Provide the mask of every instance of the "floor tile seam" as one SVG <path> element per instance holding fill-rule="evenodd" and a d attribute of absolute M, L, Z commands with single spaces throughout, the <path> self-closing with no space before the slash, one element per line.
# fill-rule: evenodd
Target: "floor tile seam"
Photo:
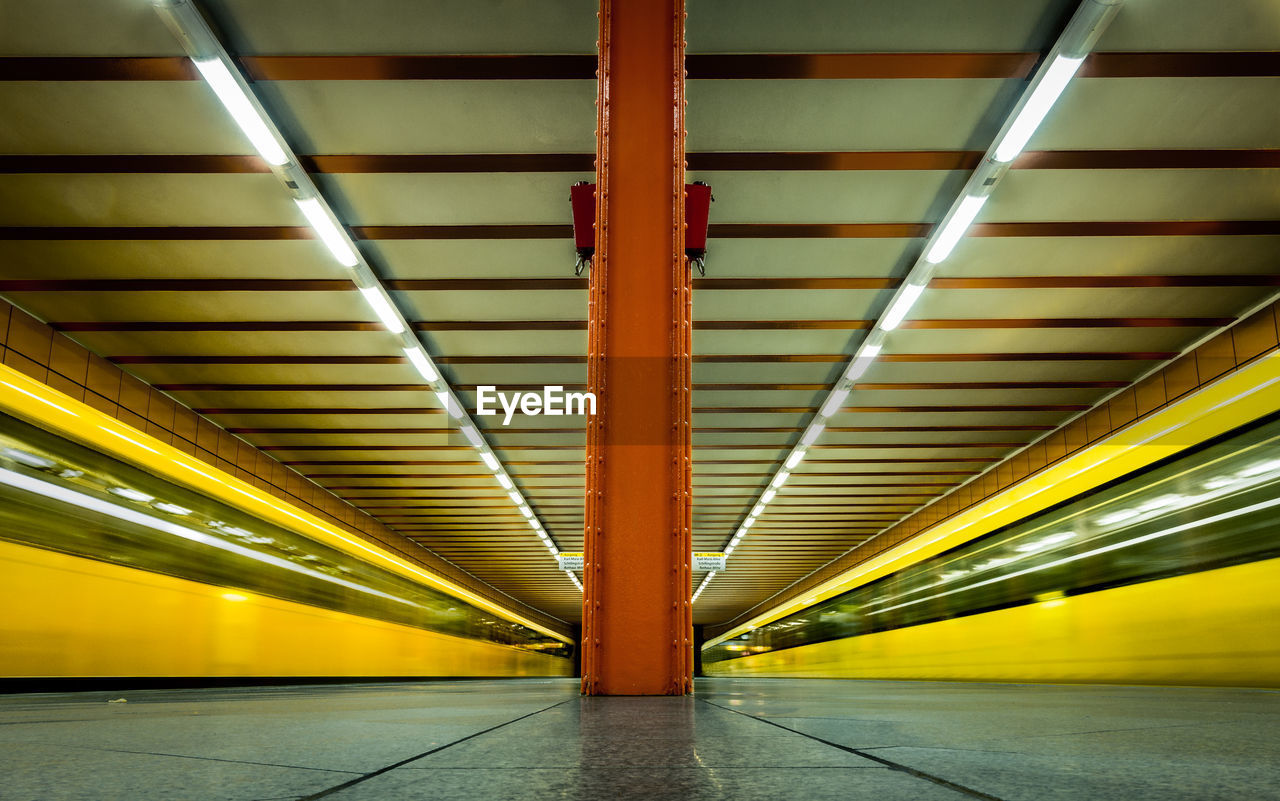
<path fill-rule="evenodd" d="M 348 781 L 300 798 L 298 801 L 315 801 L 332 795 L 423 758 L 526 719 L 566 704 L 578 698 L 572 697 L 543 708 L 525 714 L 471 734 L 371 772 L 366 773 Z"/>
<path fill-rule="evenodd" d="M 872 765 L 773 765 L 761 766 L 724 764 L 704 765 L 677 765 L 661 763 L 636 763 L 621 765 L 583 765 L 579 764 L 551 766 L 449 766 L 412 767 L 406 766 L 402 770 L 476 771 L 487 770 L 530 772 L 543 771 L 561 773 L 567 770 L 599 771 L 647 770 L 655 768 L 692 771 L 717 770 L 745 771 L 750 770 L 766 771 L 779 770 L 887 770 L 887 766 L 878 764 Z"/>
<path fill-rule="evenodd" d="M 998 797 L 991 795 L 970 787 L 953 782 L 942 777 L 927 773 L 896 762 L 793 729 L 770 720 L 752 715 L 702 699 L 697 699 L 711 706 L 743 716 L 780 729 L 881 764 L 890 769 L 901 772 L 963 794 L 986 801 L 1004 801 Z"/>
<path fill-rule="evenodd" d="M 309 766 L 274 763 L 203 756 L 195 755 L 145 751 L 59 743 L 53 743 L 34 741 L 28 741 L 21 744 L 57 748 L 62 748 L 111 753 L 120 753 L 181 759 L 186 759 L 268 767 L 275 767 L 287 769 L 361 775 L 360 771 L 324 768 Z"/>

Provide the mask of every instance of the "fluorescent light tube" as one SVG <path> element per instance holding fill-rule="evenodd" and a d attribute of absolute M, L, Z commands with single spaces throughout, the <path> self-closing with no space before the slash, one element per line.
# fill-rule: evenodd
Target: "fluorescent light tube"
<path fill-rule="evenodd" d="M 518 492 L 514 491 L 510 491 L 508 494 L 510 498 L 515 504 L 519 505 L 523 504 L 523 498 Z"/>
<path fill-rule="evenodd" d="M 765 507 L 763 503 L 759 503 L 751 510 L 751 518 L 753 519 L 759 517 L 763 512 Z"/>
<path fill-rule="evenodd" d="M 801 441 L 803 445 L 808 446 L 812 445 L 821 434 L 825 427 L 822 423 L 814 423 L 808 428 L 803 436 Z"/>
<path fill-rule="evenodd" d="M 846 388 L 834 390 L 828 398 L 821 409 L 820 414 L 824 417 L 830 417 L 837 413 L 850 394 L 850 390 Z"/>
<path fill-rule="evenodd" d="M 461 411 L 459 406 L 455 400 L 446 392 L 436 392 L 436 396 L 442 406 L 450 416 L 456 419 L 461 417 Z M 428 379 L 433 381 L 436 379 Z"/>
<path fill-rule="evenodd" d="M 922 293 L 924 289 L 923 285 L 911 284 L 906 286 L 884 317 L 880 324 L 881 329 L 888 331 L 895 329 L 902 321 L 911 307 Z"/>
<path fill-rule="evenodd" d="M 461 427 L 461 431 L 471 444 L 477 448 L 483 448 L 485 443 L 476 428 L 470 424 L 466 424 Z"/>
<path fill-rule="evenodd" d="M 769 489 L 762 495 L 761 500 L 761 504 L 765 504 L 769 503 L 776 497 L 777 491 L 776 489 Z"/>
<path fill-rule="evenodd" d="M 806 451 L 797 449 L 798 450 L 793 451 L 786 461 L 784 466 L 789 470 L 794 470 L 803 459 Z"/>
<path fill-rule="evenodd" d="M 771 487 L 780 488 L 788 480 L 790 473 L 785 471 L 781 471 L 775 475 L 775 476 L 771 482 Z"/>
<path fill-rule="evenodd" d="M 880 353 L 881 349 L 881 345 L 877 344 L 870 344 L 864 346 L 856 357 L 850 364 L 845 373 L 845 378 L 851 381 L 856 380 L 862 376 Z"/>
<path fill-rule="evenodd" d="M 742 522 L 741 528 L 744 532 L 748 529 L 754 524 L 755 520 L 755 516 L 747 516 L 749 517 Z"/>
<path fill-rule="evenodd" d="M 972 223 L 988 199 L 988 195 L 976 196 L 967 194 L 960 202 L 954 213 L 947 221 L 944 227 L 924 257 L 926 261 L 936 264 L 946 259 Z M 914 296 L 892 325 L 882 324 L 884 330 L 892 330 L 902 318 L 915 299 Z M 916 297 L 923 290 L 923 286 L 916 288 Z M 915 286 L 910 285 L 908 291 Z M 905 293 L 899 300 L 905 297 Z"/>
<path fill-rule="evenodd" d="M 1083 61 L 1083 57 L 1071 58 L 1059 55 L 1048 68 L 1024 104 L 995 150 L 994 157 L 997 162 L 1010 163 L 1020 153 L 1075 74 Z"/>
<path fill-rule="evenodd" d="M 418 347 L 404 347 L 403 353 L 427 382 L 433 382 L 439 380 L 439 375 L 423 352 Z M 478 447 L 482 446 L 468 434 L 468 439 Z M 466 433 L 467 425 L 462 429 Z"/>
<path fill-rule="evenodd" d="M 730 543 L 725 549 L 724 554 L 725 552 L 726 556 L 731 555 L 735 547 L 733 543 Z"/>
<path fill-rule="evenodd" d="M 486 452 L 482 452 L 481 457 L 486 466 L 492 471 L 499 471 L 500 466 L 496 458 L 492 453 Z"/>
<path fill-rule="evenodd" d="M 521 505 L 518 510 L 527 518 L 533 518 L 533 512 L 529 506 L 525 505 Z"/>
<path fill-rule="evenodd" d="M 295 199 L 296 204 L 333 255 L 344 266 L 353 267 L 358 263 L 358 259 L 346 237 L 339 229 L 316 198 Z"/>
<path fill-rule="evenodd" d="M 502 487 L 506 489 L 510 489 L 513 487 L 513 483 L 509 477 L 505 474 L 500 473 L 497 477 L 499 482 Z"/>
<path fill-rule="evenodd" d="M 206 59 L 192 59 L 196 67 L 240 128 L 265 161 L 276 167 L 288 163 L 288 157 L 247 95 L 225 64 L 218 58 Z"/>
<path fill-rule="evenodd" d="M 379 287 L 361 287 L 360 291 L 368 304 L 375 312 L 382 323 L 391 333 L 396 334 L 402 333 L 405 329 L 398 314 L 393 308 Z"/>

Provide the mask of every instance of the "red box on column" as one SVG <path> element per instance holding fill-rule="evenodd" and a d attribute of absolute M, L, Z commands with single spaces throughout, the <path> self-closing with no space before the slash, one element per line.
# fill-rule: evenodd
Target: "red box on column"
<path fill-rule="evenodd" d="M 700 269 L 705 256 L 709 221 L 709 206 L 713 199 L 710 185 L 700 182 L 685 185 L 686 197 L 685 217 L 686 221 L 685 242 L 685 251 L 688 258 L 699 264 Z"/>

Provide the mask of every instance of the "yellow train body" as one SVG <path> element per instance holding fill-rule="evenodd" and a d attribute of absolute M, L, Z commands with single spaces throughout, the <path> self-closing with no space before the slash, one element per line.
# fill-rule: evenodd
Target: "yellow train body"
<path fill-rule="evenodd" d="M 572 674 L 572 660 L 481 640 L 452 636 L 42 549 L 0 541 L 0 677 L 167 677 L 566 676 Z"/>
<path fill-rule="evenodd" d="M 762 653 L 704 664 L 707 675 L 731 676 L 1116 683 L 1280 687 L 1280 559 L 1269 559 L 930 623 Z"/>

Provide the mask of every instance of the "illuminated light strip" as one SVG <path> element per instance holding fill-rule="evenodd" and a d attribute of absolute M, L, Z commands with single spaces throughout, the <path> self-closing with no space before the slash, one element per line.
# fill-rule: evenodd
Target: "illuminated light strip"
<path fill-rule="evenodd" d="M 1269 500 L 1181 525 L 1100 547 L 1078 554 L 1074 554 L 1052 561 L 996 576 L 939 593 L 870 612 L 868 614 L 877 615 L 960 592 L 1012 579 L 1035 572 L 1059 566 L 1083 559 L 1167 536 L 1265 509 L 1280 506 L 1280 497 Z"/>
<path fill-rule="evenodd" d="M 104 426 L 98 427 L 105 432 L 121 439 L 137 447 L 158 455 L 158 451 L 123 434 L 111 428 Z"/>
<path fill-rule="evenodd" d="M 0 391 L 0 408 L 16 416 L 30 420 L 127 460 L 163 478 L 169 478 L 198 492 L 232 504 L 250 514 L 271 520 L 271 513 L 286 516 L 305 526 L 311 537 L 349 552 L 357 551 L 366 558 L 404 576 L 427 583 L 456 598 L 568 644 L 574 644 L 571 639 L 404 559 L 392 555 L 360 539 L 354 539 L 341 530 L 307 513 L 277 503 L 275 498 L 229 475 L 219 479 L 202 467 L 221 473 L 189 455 L 142 432 L 137 432 L 139 440 L 153 440 L 154 449 L 147 449 L 156 456 L 150 457 L 125 449 L 114 440 L 100 436 L 112 426 L 125 426 L 110 416 L 0 363 L 0 385 L 44 406 L 67 411 L 41 395 L 54 396 L 76 411 L 69 412 L 74 420 L 52 418 L 42 407 L 34 407 Z M 180 467 L 203 478 L 205 482 L 180 476 L 172 467 Z M 247 504 L 227 496 L 230 491 L 247 498 Z"/>
<path fill-rule="evenodd" d="M 347 267 L 355 267 L 360 260 L 353 246 L 331 216 L 327 206 L 322 204 L 317 196 L 301 198 L 294 197 L 295 203 L 331 253 L 340 264 Z M 379 311 L 379 317 L 384 315 L 375 306 L 375 311 Z"/>
<path fill-rule="evenodd" d="M 716 574 L 716 571 L 711 571 L 706 574 L 696 590 L 692 595 L 690 603 L 696 602 L 702 592 Z"/>
<path fill-rule="evenodd" d="M 306 575 L 368 594 L 416 607 L 420 606 L 411 601 L 305 567 L 281 558 L 245 547 L 126 507 L 120 506 L 72 489 L 38 479 L 4 468 L 0 468 L 0 483 L 28 492 L 148 528 Z"/>
<path fill-rule="evenodd" d="M 381 287 L 377 286 L 358 288 L 361 294 L 390 333 L 399 334 L 405 332 L 405 326 L 399 314 L 393 307 Z M 419 359 L 423 356 L 417 349 L 405 348 L 405 353 L 429 382 L 437 379 L 427 378 L 427 374 L 414 358 L 416 355 Z"/>
<path fill-rule="evenodd" d="M 262 155 L 273 167 L 272 171 L 335 258 L 354 273 L 354 279 L 363 296 L 390 333 L 400 335 L 404 353 L 427 382 L 449 416 L 457 421 L 477 451 L 491 450 L 482 434 L 476 433 L 471 418 L 458 404 L 411 326 L 401 313 L 311 178 L 239 71 L 226 49 L 208 25 L 192 0 L 152 0 L 153 6 L 231 114 Z M 471 434 L 466 429 L 467 425 L 473 426 Z M 505 471 L 498 470 L 500 480 Z"/>
<path fill-rule="evenodd" d="M 241 78 L 237 75 L 219 58 L 193 58 L 192 61 L 225 108 L 262 157 L 271 165 L 278 166 L 286 164 L 289 160 L 280 144 L 259 113 Z"/>
<path fill-rule="evenodd" d="M 833 597 L 916 561 L 910 558 L 923 550 L 934 548 L 935 552 L 970 540 L 975 536 L 963 534 L 978 525 L 990 531 L 1009 522 L 1008 515 L 1023 517 L 1040 509 L 1022 510 L 1034 497 L 1052 489 L 1064 494 L 1062 498 L 1050 498 L 1048 505 L 1069 498 L 1072 490 L 1064 489 L 1070 480 L 1123 460 L 1100 478 L 1098 484 L 1137 470 L 1189 445 L 1159 445 L 1170 454 L 1152 454 L 1133 462 L 1139 447 L 1196 424 L 1195 441 L 1204 441 L 1280 408 L 1280 398 L 1256 398 L 1258 394 L 1280 382 L 1280 353 L 1273 353 L 1231 372 L 1170 403 L 1146 419 L 1108 435 L 1038 475 L 968 509 L 956 517 L 930 528 L 935 532 L 925 539 L 922 534 L 830 579 L 808 594 L 820 601 Z M 798 611 L 809 604 L 793 601 L 773 607 L 704 644 L 704 649 Z M 1161 427 L 1166 418 L 1182 416 L 1181 422 Z M 1127 444 L 1123 440 L 1130 436 L 1140 437 Z M 1230 409 L 1243 403 L 1253 404 L 1244 408 Z"/>
<path fill-rule="evenodd" d="M 1155 516 L 1161 516 L 1184 510 L 1192 506 L 1210 503 L 1240 492 L 1255 489 L 1271 480 L 1274 476 L 1265 476 L 1257 481 L 1241 486 L 1230 485 L 1217 490 L 1211 490 L 1185 499 L 1186 503 L 1171 507 L 1162 507 L 1152 510 L 1160 513 Z M 871 600 L 866 603 L 866 607 L 876 606 L 926 591 L 928 587 L 920 587 L 898 595 Z M 1143 515 L 1135 510 L 1135 515 L 1121 522 L 1127 527 L 1144 522 Z M 1023 557 L 1011 557 L 1010 561 L 1037 555 L 1035 550 L 1025 552 Z M 1056 528 L 1064 522 L 1044 523 L 1039 528 L 1050 527 Z M 1084 510 L 1071 516 L 1076 517 L 1088 510 Z M 1030 498 L 1044 489 L 1025 497 Z M 1251 447 L 1259 447 L 1263 443 Z"/>
<path fill-rule="evenodd" d="M 583 585 L 576 575 L 571 571 L 563 571 L 566 572 L 573 583 L 579 591 L 585 592 Z"/>
<path fill-rule="evenodd" d="M 793 470 L 804 457 L 804 449 L 813 444 L 821 433 L 826 420 L 838 413 L 853 387 L 853 382 L 864 374 L 880 352 L 886 333 L 897 328 L 927 287 L 936 264 L 946 259 L 962 238 L 1009 167 L 1008 160 L 996 157 L 1006 155 L 1015 144 L 1020 149 L 1035 130 L 1117 12 L 1123 0 L 1082 0 L 1000 130 L 938 227 L 933 232 L 887 308 L 870 330 L 803 436 L 800 446 L 795 447 L 787 458 L 786 469 Z"/>
<path fill-rule="evenodd" d="M 67 414 L 78 417 L 77 413 L 57 404 L 50 400 L 28 391 L 20 387 L 6 381 L 0 381 L 0 384 L 24 395 L 30 398 Z"/>

